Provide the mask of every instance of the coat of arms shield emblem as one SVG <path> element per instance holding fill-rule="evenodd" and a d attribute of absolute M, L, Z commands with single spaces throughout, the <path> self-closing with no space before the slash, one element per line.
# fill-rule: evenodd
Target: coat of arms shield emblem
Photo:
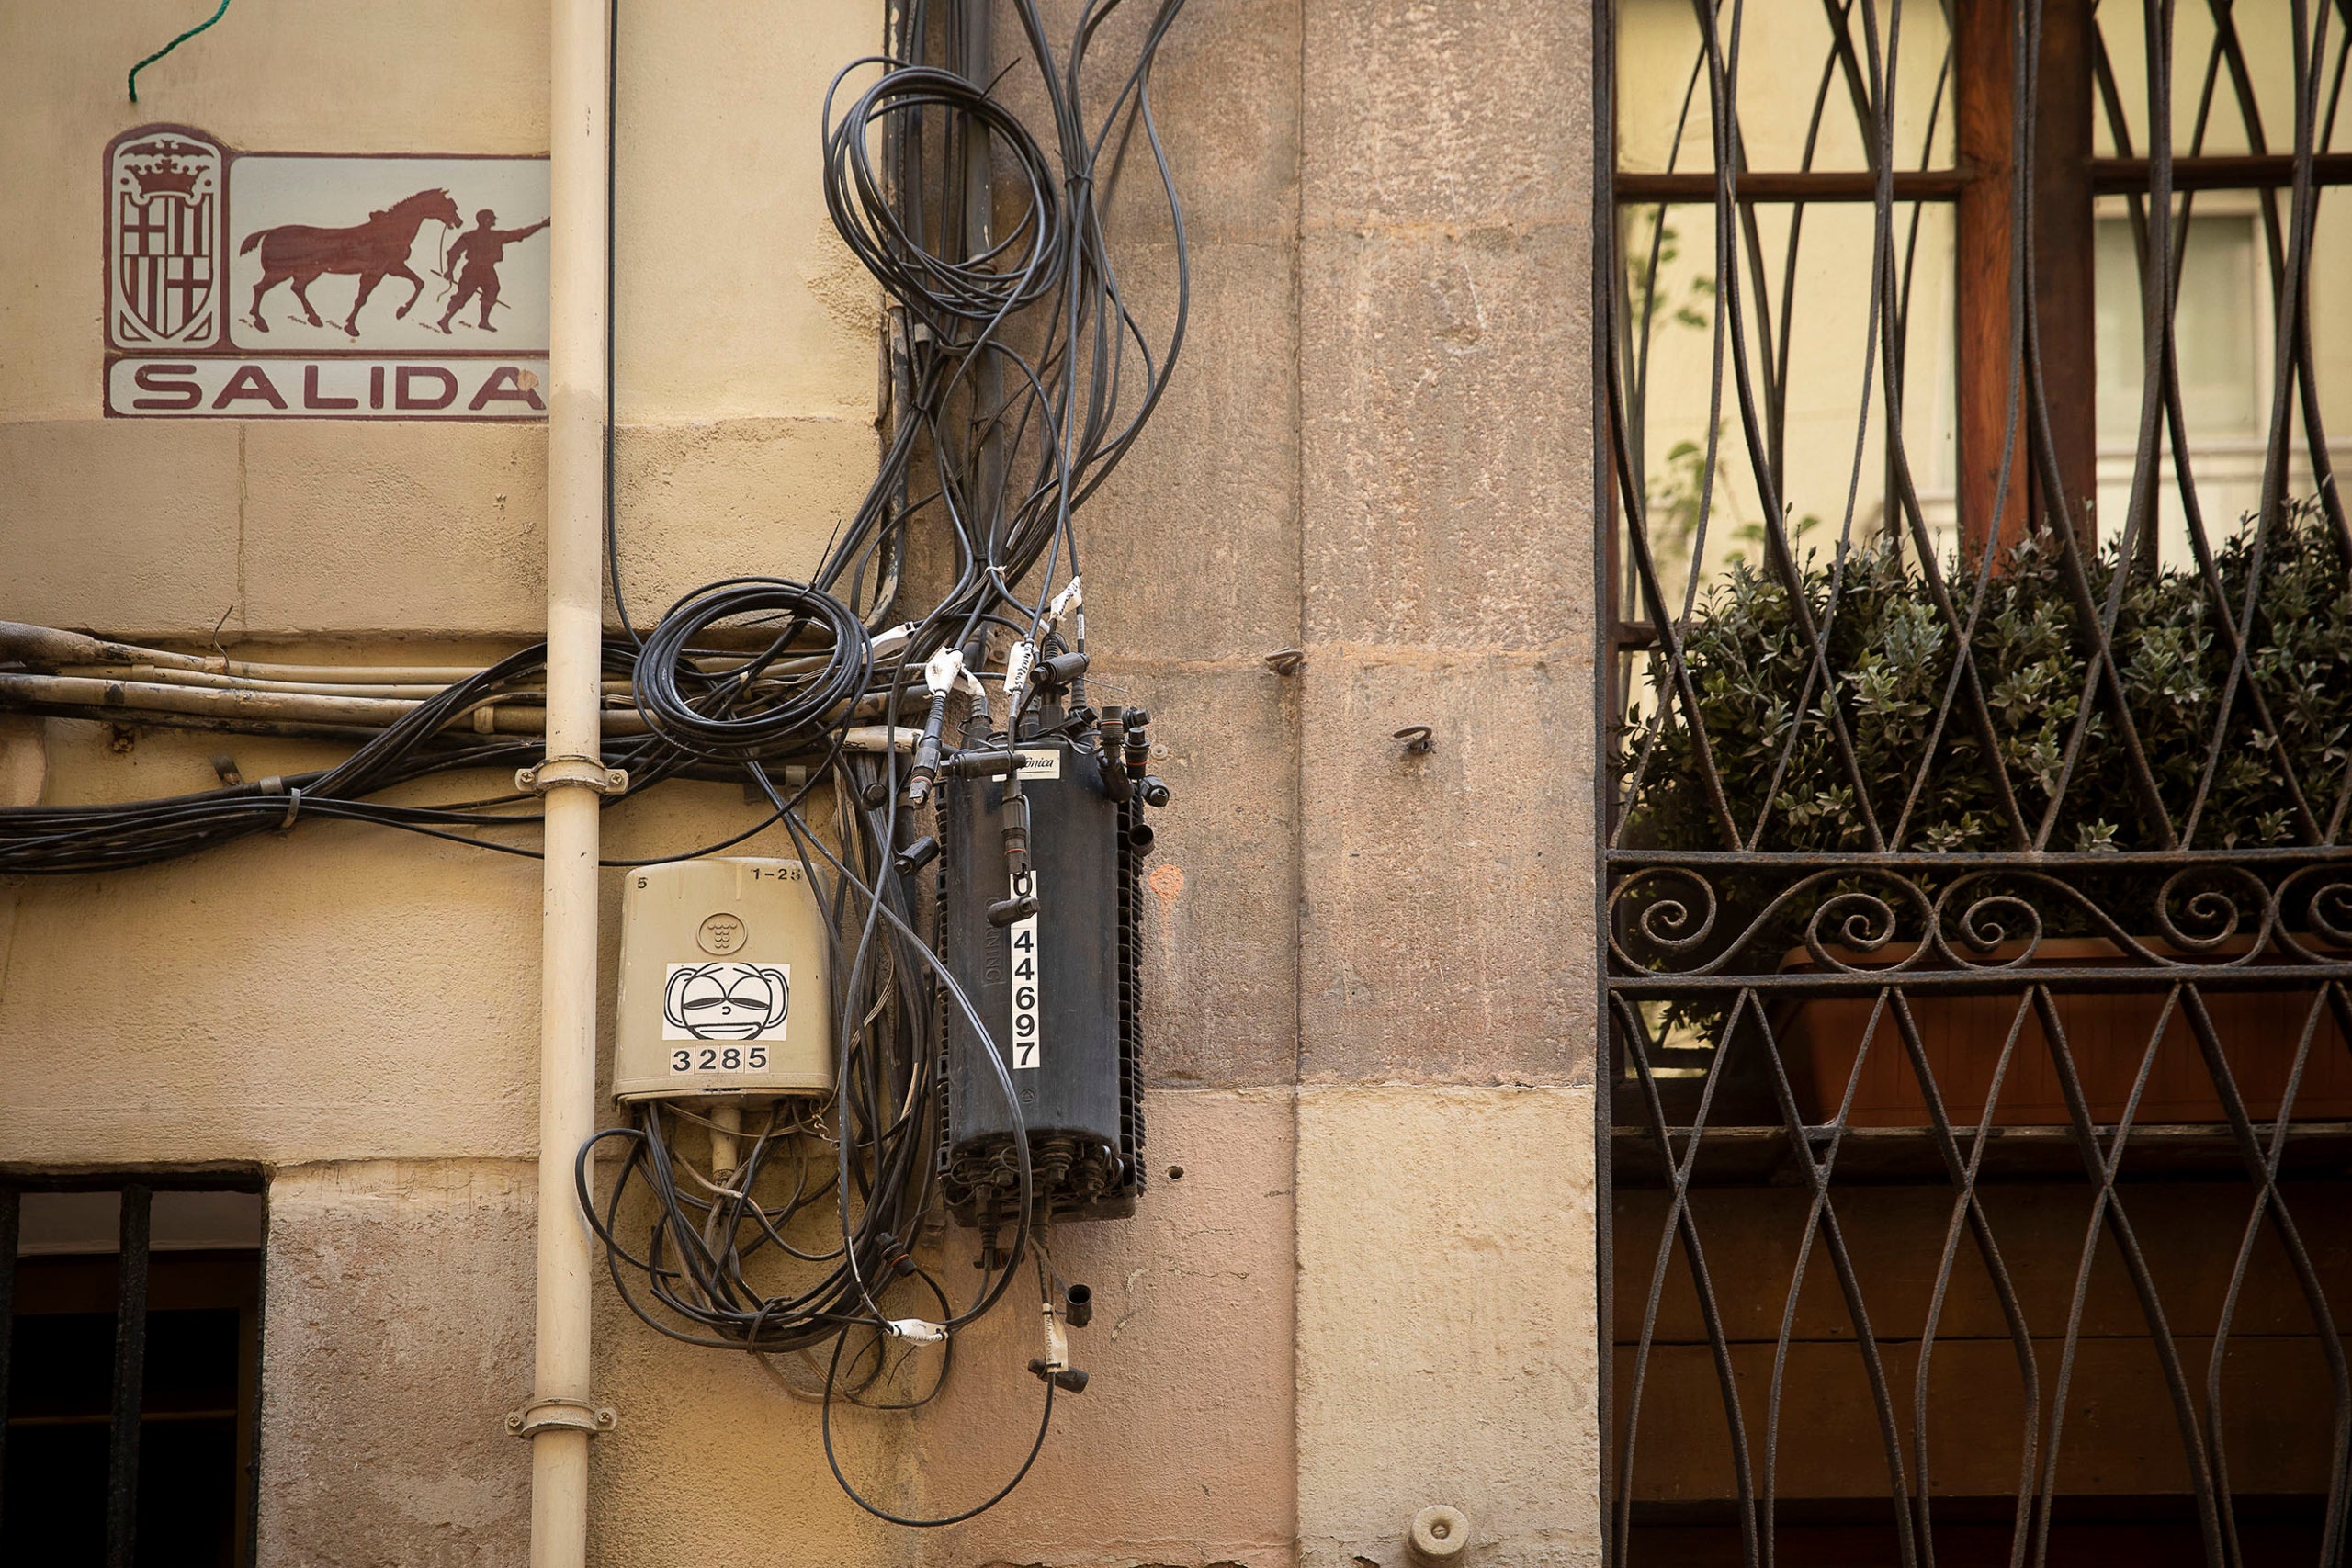
<path fill-rule="evenodd" d="M 109 172 L 111 298 L 108 332 L 115 347 L 208 346 L 221 335 L 223 165 L 223 149 L 195 132 L 155 127 L 114 147 Z"/>

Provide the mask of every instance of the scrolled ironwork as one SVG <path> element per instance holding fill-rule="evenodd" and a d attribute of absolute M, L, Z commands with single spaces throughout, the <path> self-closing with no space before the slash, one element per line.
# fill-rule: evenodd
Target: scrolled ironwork
<path fill-rule="evenodd" d="M 2352 864 L 2333 861 L 2301 868 L 2282 878 L 2278 889 L 2280 907 L 2300 913 L 2300 920 L 2280 927 L 2278 941 L 2299 961 L 2314 964 L 2340 962 L 2352 954 Z"/>
<path fill-rule="evenodd" d="M 1953 884 L 1938 900 L 1938 919 L 1935 927 L 1939 951 L 1959 962 L 1988 967 L 2016 967 L 2030 964 L 2038 953 L 2045 929 L 2044 919 L 2030 899 L 2009 890 L 1988 892 L 1966 900 L 1948 926 L 1943 917 L 1955 894 L 1969 885 L 1964 881 Z M 2015 938 L 2004 917 L 2023 921 L 2028 934 Z M 1998 950 L 2014 942 L 2018 951 L 2004 958 Z M 1962 940 L 1955 947 L 1949 931 L 1956 929 Z"/>
<path fill-rule="evenodd" d="M 1840 939 L 1841 948 L 1864 958 L 1887 945 L 1895 936 L 1899 919 L 1895 908 L 1883 897 L 1861 889 L 1847 889 L 1832 893 L 1815 907 L 1804 926 L 1805 947 L 1816 963 L 1843 969 L 1858 967 L 1824 941 L 1824 931 L 1834 925 Z"/>
<path fill-rule="evenodd" d="M 2166 879 L 2149 907 L 2163 937 L 2175 948 L 2188 955 L 2217 954 L 2247 925 L 2247 906 L 2254 909 L 2257 928 L 2245 953 L 2223 961 L 2243 964 L 2267 953 L 2277 914 L 2276 892 L 2247 869 L 2224 861 L 2184 868 Z"/>
<path fill-rule="evenodd" d="M 1630 918 L 1632 937 L 1662 954 L 1678 954 L 1702 948 L 1713 931 L 1719 906 L 1713 886 L 1706 877 L 1679 867 L 1658 867 L 1624 878 L 1611 888 L 1609 898 L 1611 953 L 1621 962 L 1637 970 L 1644 965 L 1617 940 L 1621 911 Z M 1695 893 L 1701 908 L 1695 918 L 1689 899 Z"/>
<path fill-rule="evenodd" d="M 1973 868 L 1941 857 L 1808 857 L 1790 866 L 1763 855 L 1691 864 L 1642 864 L 1613 858 L 1609 896 L 1612 988 L 1668 995 L 1687 981 L 1792 991 L 1857 981 L 1931 985 L 2028 975 L 2064 989 L 2077 969 L 2108 985 L 2120 974 L 2143 987 L 2192 978 L 2223 981 L 2227 971 L 2278 966 L 2319 978 L 2352 978 L 2352 862 L 2243 863 L 2219 859 L 2109 863 L 2101 856 L 2073 871 L 2022 860 Z M 2055 942 L 2075 945 L 2053 959 Z"/>

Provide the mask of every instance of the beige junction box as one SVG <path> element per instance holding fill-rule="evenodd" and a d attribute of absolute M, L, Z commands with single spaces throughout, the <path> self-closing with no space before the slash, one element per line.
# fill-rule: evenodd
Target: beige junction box
<path fill-rule="evenodd" d="M 833 1088 L 833 1058 L 824 916 L 803 867 L 794 861 L 745 857 L 682 861 L 636 868 L 625 879 L 614 1087 L 615 1100 L 823 1095 Z"/>

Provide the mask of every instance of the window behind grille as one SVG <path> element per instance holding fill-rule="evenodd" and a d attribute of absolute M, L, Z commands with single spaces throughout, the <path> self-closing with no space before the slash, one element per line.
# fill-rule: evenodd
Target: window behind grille
<path fill-rule="evenodd" d="M 0 1321 L 6 1324 L 5 1444 L 0 1446 L 0 1561 L 58 1567 L 145 1564 L 230 1568 L 251 1561 L 261 1276 L 262 1195 L 254 1189 L 226 1190 L 209 1173 L 198 1188 L 165 1186 L 166 1176 L 129 1182 L 27 1179 L 0 1192 Z"/>

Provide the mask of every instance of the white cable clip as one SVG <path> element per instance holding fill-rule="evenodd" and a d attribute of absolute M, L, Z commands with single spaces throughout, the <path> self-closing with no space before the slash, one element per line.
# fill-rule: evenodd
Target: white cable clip
<path fill-rule="evenodd" d="M 886 1321 L 884 1326 L 892 1337 L 918 1344 L 930 1344 L 943 1342 L 950 1337 L 944 1325 L 918 1318 Z"/>
<path fill-rule="evenodd" d="M 941 649 L 927 661 L 924 668 L 924 679 L 928 690 L 934 697 L 951 691 L 957 678 L 965 674 L 965 662 L 960 649 L 951 646 Z"/>
<path fill-rule="evenodd" d="M 904 726 L 870 725 L 852 727 L 839 732 L 842 749 L 850 752 L 876 754 L 892 750 L 910 753 L 916 749 L 924 733 L 922 729 Z"/>

